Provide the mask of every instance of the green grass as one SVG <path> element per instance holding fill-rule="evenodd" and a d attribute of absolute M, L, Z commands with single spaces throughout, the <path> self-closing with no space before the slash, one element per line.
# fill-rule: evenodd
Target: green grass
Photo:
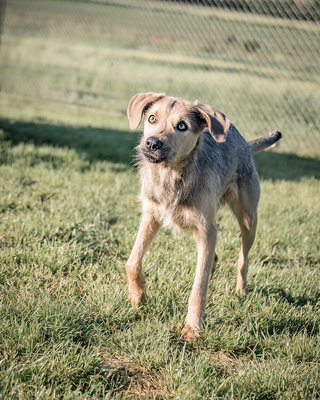
<path fill-rule="evenodd" d="M 319 140 L 318 25 L 197 7 L 184 7 L 162 2 L 112 1 L 107 5 L 67 1 L 9 0 L 3 34 L 1 39 L 0 156 L 0 399 L 7 399 L 240 399 L 318 399 L 320 395 L 319 363 L 320 297 L 320 207 L 319 203 L 320 177 Z M 244 299 L 235 296 L 235 270 L 241 237 L 236 222 L 226 208 L 219 213 L 218 268 L 210 284 L 201 340 L 188 345 L 180 340 L 196 263 L 196 249 L 191 235 L 176 236 L 162 229 L 147 254 L 144 267 L 148 282 L 148 302 L 138 310 L 131 309 L 127 297 L 127 284 L 124 266 L 132 248 L 140 220 L 139 185 L 133 160 L 138 134 L 128 132 L 126 109 L 130 96 L 138 91 L 162 91 L 210 103 L 225 112 L 248 139 L 277 128 L 285 135 L 276 151 L 259 153 L 255 158 L 262 186 L 257 240 L 251 253 L 248 296 Z M 281 41 L 282 52 L 275 51 L 274 42 Z M 214 36 L 207 28 L 215 25 Z M 190 26 L 199 26 L 190 35 Z"/>
<path fill-rule="evenodd" d="M 315 399 L 320 397 L 319 372 L 320 345 L 319 340 L 320 309 L 319 246 L 320 209 L 319 204 L 320 160 L 279 153 L 264 152 L 257 155 L 256 160 L 262 181 L 262 196 L 259 211 L 258 237 L 252 251 L 249 278 L 249 294 L 245 300 L 235 296 L 235 265 L 240 243 L 239 229 L 229 211 L 222 208 L 219 219 L 218 268 L 211 282 L 201 338 L 196 344 L 183 344 L 179 336 L 186 313 L 188 296 L 191 288 L 196 260 L 195 247 L 191 235 L 176 236 L 162 229 L 146 256 L 145 265 L 149 296 L 146 305 L 137 310 L 132 309 L 127 299 L 126 277 L 124 265 L 132 247 L 139 223 L 140 207 L 136 197 L 139 190 L 138 180 L 131 161 L 136 140 L 135 134 L 103 129 L 6 120 L 1 120 L 2 132 L 1 140 L 0 265 L 0 397 L 14 399 L 86 399 L 91 398 L 212 399 Z"/>

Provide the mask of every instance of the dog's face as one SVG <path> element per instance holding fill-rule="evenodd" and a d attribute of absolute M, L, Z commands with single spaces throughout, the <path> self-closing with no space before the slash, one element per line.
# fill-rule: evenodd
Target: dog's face
<path fill-rule="evenodd" d="M 144 129 L 139 148 L 141 154 L 148 162 L 155 163 L 167 162 L 174 165 L 187 158 L 196 146 L 202 131 L 207 128 L 216 141 L 220 142 L 226 140 L 225 139 L 230 122 L 226 119 L 224 115 L 211 107 L 197 102 L 191 102 L 178 98 L 166 96 L 161 93 L 141 93 L 133 97 L 130 102 L 128 108 L 128 117 L 130 122 L 130 126 L 133 130 L 138 126 L 143 115 L 145 120 L 144 125 Z"/>
<path fill-rule="evenodd" d="M 145 111 L 144 133 L 141 140 L 140 147 L 141 153 L 149 162 L 158 163 L 164 161 L 174 163 L 178 162 L 189 155 L 196 145 L 200 134 L 205 127 L 205 121 L 200 116 L 199 112 L 190 103 L 183 100 L 167 97 L 163 97 L 149 106 Z"/>

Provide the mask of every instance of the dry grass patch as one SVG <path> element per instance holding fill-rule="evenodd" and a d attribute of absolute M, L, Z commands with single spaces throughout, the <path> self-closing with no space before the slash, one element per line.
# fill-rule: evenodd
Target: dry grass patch
<path fill-rule="evenodd" d="M 122 393 L 124 399 L 136 399 L 140 398 L 145 399 L 160 399 L 167 398 L 167 394 L 164 382 L 158 371 L 148 369 L 138 364 L 133 362 L 128 358 L 118 353 L 108 354 L 108 353 L 104 355 L 102 362 L 102 367 L 106 375 L 107 382 L 105 386 L 107 390 L 117 393 Z"/>

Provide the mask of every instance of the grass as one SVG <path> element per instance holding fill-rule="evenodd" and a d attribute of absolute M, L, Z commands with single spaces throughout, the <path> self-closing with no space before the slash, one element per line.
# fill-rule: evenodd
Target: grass
<path fill-rule="evenodd" d="M 214 399 L 315 399 L 320 397 L 319 372 L 319 308 L 320 302 L 319 255 L 319 160 L 278 153 L 265 152 L 257 155 L 256 160 L 262 181 L 262 197 L 259 210 L 260 220 L 257 240 L 252 252 L 249 276 L 249 294 L 245 300 L 234 295 L 236 256 L 241 242 L 236 223 L 227 209 L 221 209 L 218 247 L 219 265 L 210 286 L 201 341 L 195 344 L 183 344 L 179 335 L 186 312 L 188 296 L 192 285 L 196 255 L 192 237 L 188 234 L 181 237 L 162 229 L 147 255 L 145 262 L 149 297 L 146 305 L 135 311 L 128 304 L 124 263 L 131 250 L 139 222 L 140 209 L 137 197 L 139 185 L 131 160 L 136 139 L 134 134 L 94 128 L 1 120 L 1 213 L 0 286 L 1 290 L 0 325 L 0 394 L 1 398 L 82 399 L 89 398 Z"/>
<path fill-rule="evenodd" d="M 172 6 L 170 13 L 166 2 L 154 2 L 120 1 L 107 5 L 65 1 L 11 0 L 8 4 L 1 46 L 0 157 L 0 399 L 251 399 L 318 399 L 320 395 L 319 372 L 320 286 L 319 125 L 319 112 L 317 25 L 194 7 Z M 192 345 L 179 340 L 197 261 L 192 235 L 174 236 L 170 231 L 161 230 L 146 256 L 144 268 L 148 281 L 148 302 L 137 310 L 132 309 L 127 299 L 127 285 L 124 265 L 133 245 L 140 218 L 139 185 L 133 161 L 137 134 L 128 132 L 126 108 L 130 95 L 143 90 L 158 90 L 211 103 L 227 113 L 248 139 L 278 127 L 285 134 L 279 149 L 257 154 L 255 158 L 262 186 L 257 240 L 251 253 L 248 296 L 244 299 L 235 296 L 235 271 L 240 242 L 239 229 L 229 211 L 222 208 L 219 216 L 218 267 L 210 285 L 201 339 Z M 209 30 L 196 29 L 193 37 L 185 27 L 191 25 L 216 26 L 215 37 L 209 36 Z M 283 53 L 275 52 L 274 41 L 281 40 Z M 140 24 L 149 37 L 141 37 Z M 231 32 L 244 32 L 235 38 Z M 115 36 L 111 26 L 118 28 Z"/>

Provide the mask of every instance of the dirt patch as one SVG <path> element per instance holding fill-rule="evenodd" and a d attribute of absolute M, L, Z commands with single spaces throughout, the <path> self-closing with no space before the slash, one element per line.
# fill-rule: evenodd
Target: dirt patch
<path fill-rule="evenodd" d="M 166 398 L 166 389 L 162 378 L 158 371 L 148 369 L 134 362 L 122 355 L 115 353 L 113 354 L 106 354 L 103 358 L 103 368 L 106 372 L 106 382 L 105 387 L 106 389 L 115 393 L 122 393 L 124 399 L 161 399 Z"/>

